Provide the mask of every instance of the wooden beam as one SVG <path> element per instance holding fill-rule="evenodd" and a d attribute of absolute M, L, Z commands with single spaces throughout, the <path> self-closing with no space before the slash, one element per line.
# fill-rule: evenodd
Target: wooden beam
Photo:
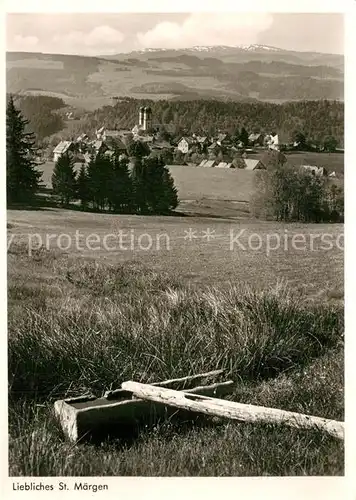
<path fill-rule="evenodd" d="M 303 429 L 317 429 L 339 439 L 344 439 L 344 423 L 323 418 L 271 408 L 244 404 L 192 394 L 135 382 L 125 382 L 121 385 L 124 390 L 131 391 L 137 397 L 165 405 L 214 416 L 247 422 L 258 423 L 280 424 Z"/>
<path fill-rule="evenodd" d="M 152 383 L 151 385 L 164 387 L 176 390 L 185 390 L 189 389 L 193 387 L 198 383 L 205 386 L 208 381 L 210 382 L 218 379 L 220 375 L 224 374 L 224 369 L 219 369 L 212 371 L 208 372 L 179 378 Z M 127 392 L 122 389 L 116 389 L 118 390 L 106 391 L 104 397 L 108 399 L 117 399 L 123 397 L 127 397 Z"/>

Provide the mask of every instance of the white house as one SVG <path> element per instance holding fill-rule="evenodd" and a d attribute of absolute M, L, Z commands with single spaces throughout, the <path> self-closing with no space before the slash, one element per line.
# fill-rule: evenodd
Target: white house
<path fill-rule="evenodd" d="M 55 148 L 53 151 L 53 161 L 56 162 L 57 162 L 60 157 L 61 156 L 67 152 L 69 151 L 72 146 L 73 143 L 70 141 L 61 141 Z"/>
<path fill-rule="evenodd" d="M 179 151 L 180 151 L 185 154 L 189 152 L 190 148 L 193 143 L 193 140 L 190 138 L 182 137 L 178 143 L 177 147 Z"/>
<path fill-rule="evenodd" d="M 215 168 L 232 168 L 232 163 L 226 162 L 221 162 L 215 166 L 217 167 Z"/>
<path fill-rule="evenodd" d="M 279 138 L 278 134 L 274 135 L 267 135 L 265 139 L 266 144 L 269 149 L 274 150 L 279 150 Z"/>
<path fill-rule="evenodd" d="M 321 167 L 310 165 L 302 165 L 301 167 L 306 170 L 310 172 L 314 175 L 323 176 L 327 175 L 327 171 L 326 171 L 325 167 Z"/>

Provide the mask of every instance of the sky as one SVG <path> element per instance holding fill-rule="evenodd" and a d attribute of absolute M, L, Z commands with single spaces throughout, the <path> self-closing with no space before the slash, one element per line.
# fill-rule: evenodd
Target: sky
<path fill-rule="evenodd" d="M 233 12 L 195 13 L 80 13 L 76 14 L 56 13 L 46 13 L 6 14 L 6 43 L 8 51 L 16 51 L 92 55 L 107 55 L 151 48 L 181 48 L 199 45 L 219 45 L 262 44 L 298 51 L 311 51 L 344 54 L 344 37 L 343 14 L 321 13 L 267 13 L 257 12 L 251 13 Z"/>

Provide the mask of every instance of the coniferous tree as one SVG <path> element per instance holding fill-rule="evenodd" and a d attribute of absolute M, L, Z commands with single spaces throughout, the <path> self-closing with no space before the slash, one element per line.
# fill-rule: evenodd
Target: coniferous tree
<path fill-rule="evenodd" d="M 76 178 L 76 173 L 74 169 L 74 160 L 72 156 L 67 153 L 60 156 L 55 165 L 52 176 L 52 183 L 53 193 L 59 196 L 62 205 L 68 205 L 70 201 L 76 198 L 77 185 Z"/>
<path fill-rule="evenodd" d="M 161 213 L 159 214 L 167 213 L 176 207 L 178 203 L 177 189 L 175 188 L 173 179 L 162 158 L 155 157 L 144 158 L 144 168 L 146 173 L 147 183 L 147 205 L 149 210 L 153 213 Z"/>
<path fill-rule="evenodd" d="M 34 134 L 24 131 L 29 122 L 24 119 L 20 111 L 16 109 L 12 96 L 10 96 L 7 106 L 6 117 L 6 161 L 7 183 L 7 199 L 8 203 L 17 202 L 29 202 L 33 200 L 35 194 L 39 187 L 39 183 L 42 173 L 35 169 L 37 164 L 35 160 L 36 152 Z"/>
<path fill-rule="evenodd" d="M 133 193 L 134 203 L 136 210 L 143 214 L 147 213 L 148 209 L 148 191 L 149 187 L 148 182 L 147 170 L 145 167 L 143 158 L 137 157 L 135 159 L 131 174 L 132 183 L 133 189 Z"/>
<path fill-rule="evenodd" d="M 118 151 L 115 151 L 111 161 L 113 170 L 113 176 L 110 199 L 114 211 L 123 212 L 130 212 L 133 208 L 134 199 L 133 198 L 133 189 L 132 178 L 131 180 L 128 164 L 128 160 L 126 157 L 122 157 Z"/>
<path fill-rule="evenodd" d="M 94 209 L 104 210 L 109 207 L 111 209 L 111 193 L 113 182 L 113 170 L 111 162 L 109 158 L 103 154 L 99 154 L 95 157 L 92 157 L 87 169 L 89 193 L 89 199 Z"/>
<path fill-rule="evenodd" d="M 77 180 L 77 196 L 80 201 L 83 208 L 85 208 L 86 207 L 90 197 L 89 188 L 88 178 L 86 166 L 83 164 L 80 169 Z"/>
<path fill-rule="evenodd" d="M 139 141 L 131 141 L 133 142 L 129 143 L 127 147 L 128 153 L 131 157 L 138 158 L 142 158 L 149 155 L 150 154 L 150 150 L 147 144 L 143 142 Z"/>
<path fill-rule="evenodd" d="M 245 147 L 247 147 L 249 142 L 249 135 L 247 131 L 243 126 L 240 133 L 240 140 L 244 146 Z"/>

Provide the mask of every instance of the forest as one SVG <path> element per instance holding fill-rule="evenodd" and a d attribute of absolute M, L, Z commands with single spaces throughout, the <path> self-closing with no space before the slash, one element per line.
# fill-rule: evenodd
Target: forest
<path fill-rule="evenodd" d="M 297 130 L 316 143 L 322 143 L 326 137 L 334 137 L 337 141 L 339 147 L 343 147 L 344 141 L 344 104 L 338 101 L 321 100 L 317 101 L 298 101 L 279 104 L 257 102 L 225 102 L 210 100 L 178 101 L 174 102 L 165 100 L 153 101 L 127 98 L 119 100 L 115 106 L 106 106 L 86 115 L 83 120 L 91 128 L 103 125 L 111 129 L 128 128 L 132 127 L 137 121 L 138 110 L 141 105 L 151 105 L 153 116 L 153 124 L 167 126 L 174 136 L 196 133 L 212 136 L 220 130 L 234 135 L 236 130 L 244 127 L 250 133 L 254 132 L 269 133 L 275 132 L 279 134 L 283 142 L 291 142 Z"/>
<path fill-rule="evenodd" d="M 235 136 L 237 131 L 244 127 L 248 132 L 279 133 L 281 143 L 288 143 L 293 141 L 298 131 L 316 145 L 323 144 L 326 138 L 334 138 L 338 147 L 344 147 L 344 102 L 323 100 L 313 101 L 296 101 L 279 104 L 260 102 L 223 102 L 216 100 L 198 100 L 182 101 L 162 100 L 156 101 L 117 97 L 115 105 L 102 107 L 92 112 L 84 112 L 78 115 L 78 119 L 71 122 L 65 122 L 65 104 L 62 99 L 46 96 L 27 96 L 16 99 L 16 104 L 27 119 L 31 121 L 31 128 L 39 142 L 56 133 L 56 139 L 73 139 L 82 132 L 93 134 L 96 128 L 104 126 L 110 129 L 131 128 L 138 122 L 138 108 L 143 105 L 151 105 L 153 116 L 153 124 L 160 128 L 164 127 L 175 140 L 183 135 L 192 133 L 213 136 L 221 130 Z"/>

